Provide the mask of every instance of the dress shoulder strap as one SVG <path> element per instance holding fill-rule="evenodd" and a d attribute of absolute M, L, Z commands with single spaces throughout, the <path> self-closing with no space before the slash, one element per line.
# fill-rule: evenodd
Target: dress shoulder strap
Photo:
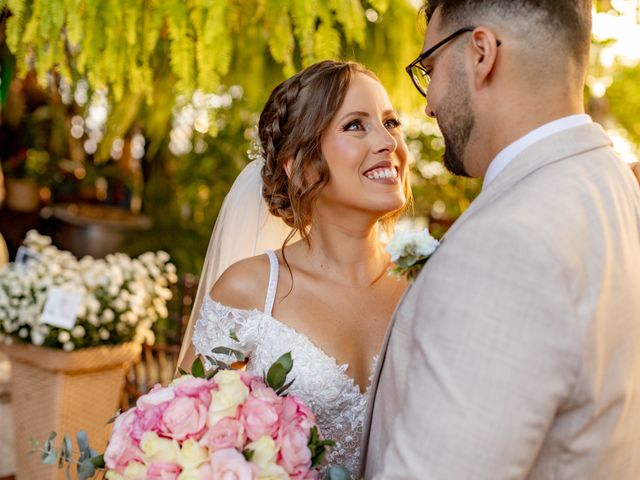
<path fill-rule="evenodd" d="M 272 315 L 273 306 L 275 301 L 277 289 L 277 285 L 279 276 L 279 264 L 277 256 L 273 250 L 267 250 L 266 253 L 269 258 L 270 264 L 270 274 L 268 288 L 265 302 L 264 313 L 268 315 Z"/>

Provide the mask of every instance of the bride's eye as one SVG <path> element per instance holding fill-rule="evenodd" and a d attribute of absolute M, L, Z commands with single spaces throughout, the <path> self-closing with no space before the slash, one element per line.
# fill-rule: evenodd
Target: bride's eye
<path fill-rule="evenodd" d="M 359 120 L 353 120 L 343 126 L 343 131 L 360 131 L 364 129 L 362 122 Z"/>
<path fill-rule="evenodd" d="M 396 118 L 390 118 L 384 122 L 385 127 L 389 129 L 393 129 L 397 128 L 401 126 L 401 122 Z"/>

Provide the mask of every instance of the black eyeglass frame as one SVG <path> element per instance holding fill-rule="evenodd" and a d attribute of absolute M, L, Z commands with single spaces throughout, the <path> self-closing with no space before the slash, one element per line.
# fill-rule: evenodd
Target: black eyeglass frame
<path fill-rule="evenodd" d="M 429 49 L 422 53 L 405 68 L 413 83 L 420 93 L 426 98 L 426 91 L 418 83 L 412 72 L 413 67 L 418 67 L 426 75 L 428 75 L 426 69 L 422 66 L 421 62 L 433 54 L 437 50 L 463 33 L 471 32 L 475 30 L 476 26 L 467 26 L 469 27 L 464 27 L 457 30 L 445 38 Z M 497 45 L 500 45 L 499 40 Z"/>

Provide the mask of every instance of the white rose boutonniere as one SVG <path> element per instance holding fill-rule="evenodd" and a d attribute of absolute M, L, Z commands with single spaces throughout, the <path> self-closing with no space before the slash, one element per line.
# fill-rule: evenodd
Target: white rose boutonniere
<path fill-rule="evenodd" d="M 413 231 L 401 231 L 396 233 L 387 247 L 387 251 L 391 254 L 391 259 L 394 264 L 389 273 L 395 276 L 406 276 L 409 282 L 412 282 L 417 276 L 426 262 L 436 250 L 439 246 L 439 242 L 429 234 L 427 229 Z"/>

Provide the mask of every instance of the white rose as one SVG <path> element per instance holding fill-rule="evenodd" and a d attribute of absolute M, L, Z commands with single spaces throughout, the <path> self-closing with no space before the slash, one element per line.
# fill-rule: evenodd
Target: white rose
<path fill-rule="evenodd" d="M 115 314 L 112 309 L 106 308 L 108 309 L 105 309 L 101 316 L 102 318 L 103 323 L 108 323 L 112 322 L 115 318 Z"/>
<path fill-rule="evenodd" d="M 128 464 L 123 473 L 124 477 L 124 480 L 137 480 L 146 478 L 148 467 L 144 464 L 134 460 Z"/>
<path fill-rule="evenodd" d="M 180 448 L 177 441 L 159 437 L 155 432 L 145 432 L 142 437 L 140 444 L 141 449 L 145 458 L 150 461 L 155 461 L 171 463 L 176 463 L 180 453 Z"/>
<path fill-rule="evenodd" d="M 264 467 L 261 471 L 258 476 L 258 480 L 289 480 L 289 476 L 285 470 L 280 466 L 275 463 L 270 463 Z"/>
<path fill-rule="evenodd" d="M 110 337 L 110 333 L 107 329 L 103 328 L 102 327 L 99 331 L 99 338 L 105 341 L 109 339 Z"/>
<path fill-rule="evenodd" d="M 245 401 L 249 393 L 249 389 L 242 381 L 238 372 L 231 370 L 225 370 L 218 372 L 214 377 L 214 381 L 218 384 L 219 390 L 212 392 L 208 423 L 209 427 L 216 424 L 222 418 L 235 415 L 238 406 Z"/>
<path fill-rule="evenodd" d="M 274 463 L 277 460 L 278 448 L 274 440 L 269 436 L 263 436 L 247 445 L 246 448 L 253 451 L 253 454 L 251 458 L 251 462 L 263 468 L 270 464 Z"/>
<path fill-rule="evenodd" d="M 63 347 L 62 347 L 65 352 L 69 352 L 73 350 L 75 347 L 73 343 L 71 342 L 67 342 L 63 344 Z"/>
<path fill-rule="evenodd" d="M 178 459 L 178 464 L 184 469 L 195 469 L 207 460 L 209 455 L 209 452 L 207 448 L 201 445 L 193 439 L 188 439 L 183 442 Z"/>
<path fill-rule="evenodd" d="M 19 337 L 24 339 L 28 337 L 29 333 L 27 328 L 21 328 L 18 333 Z"/>

